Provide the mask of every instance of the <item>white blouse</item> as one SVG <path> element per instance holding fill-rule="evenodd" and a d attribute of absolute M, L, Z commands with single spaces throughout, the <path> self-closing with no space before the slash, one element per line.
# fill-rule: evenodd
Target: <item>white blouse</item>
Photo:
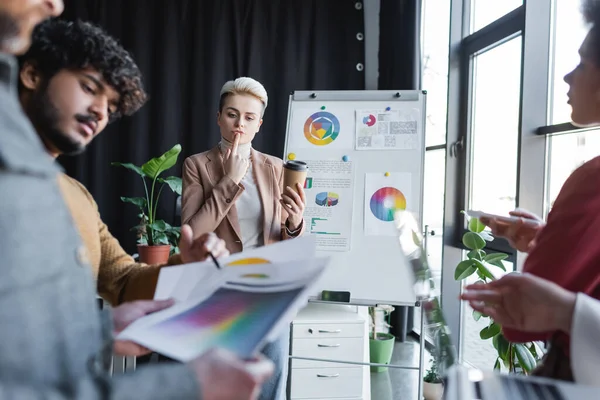
<path fill-rule="evenodd" d="M 241 231 L 243 251 L 264 245 L 263 224 L 264 219 L 261 200 L 252 169 L 252 163 L 251 161 L 246 174 L 240 182 L 244 189 L 241 194 L 237 199 L 235 204 L 238 216 L 238 221 Z M 238 145 L 238 154 L 242 157 L 249 159 L 251 151 L 251 143 Z M 232 145 L 225 141 L 221 141 L 219 145 L 223 156 L 227 151 Z"/>

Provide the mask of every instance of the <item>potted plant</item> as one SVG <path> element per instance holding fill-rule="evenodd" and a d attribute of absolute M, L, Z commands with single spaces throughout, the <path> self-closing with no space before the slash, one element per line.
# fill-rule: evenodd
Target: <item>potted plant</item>
<path fill-rule="evenodd" d="M 434 357 L 431 361 L 431 367 L 427 370 L 423 380 L 423 395 L 425 400 L 440 400 L 443 395 L 443 385 L 442 380 L 439 373 L 437 363 Z"/>
<path fill-rule="evenodd" d="M 486 243 L 493 240 L 493 236 L 485 230 L 485 226 L 476 218 L 468 218 L 468 228 L 462 239 L 462 243 L 469 251 L 466 258 L 458 264 L 455 270 L 455 280 L 461 281 L 475 274 L 479 277 L 478 283 L 487 283 L 496 279 L 492 271 L 495 268 L 507 271 L 502 262 L 508 256 L 503 253 L 489 253 L 485 251 Z M 541 357 L 542 353 L 541 347 L 536 343 L 511 343 L 503 336 L 501 326 L 495 322 L 489 317 L 474 310 L 472 315 L 475 320 L 487 319 L 487 326 L 480 331 L 480 337 L 484 340 L 492 339 L 492 343 L 498 354 L 494 365 L 494 369 L 527 374 L 535 368 Z"/>
<path fill-rule="evenodd" d="M 150 264 L 166 262 L 172 252 L 176 252 L 180 233 L 180 227 L 175 227 L 156 217 L 160 196 L 165 186 L 170 188 L 174 193 L 181 195 L 182 189 L 182 183 L 181 178 L 173 176 L 162 178 L 161 174 L 175 165 L 182 148 L 179 143 L 159 157 L 153 158 L 140 166 L 129 163 L 114 162 L 110 165 L 124 167 L 137 173 L 143 181 L 145 192 L 145 197 L 121 197 L 122 202 L 134 204 L 140 211 L 140 224 L 131 229 L 138 233 L 137 246 L 141 262 Z"/>
<path fill-rule="evenodd" d="M 370 358 L 370 363 L 386 364 L 390 364 L 394 347 L 395 337 L 387 332 L 381 332 L 377 330 L 377 316 L 378 312 L 383 312 L 384 320 L 384 327 L 389 328 L 390 326 L 388 321 L 390 313 L 394 310 L 394 307 L 390 305 L 379 305 L 375 307 L 369 307 L 370 322 L 371 328 L 370 338 L 369 342 Z M 388 367 L 371 366 L 371 372 L 379 372 L 386 371 Z"/>

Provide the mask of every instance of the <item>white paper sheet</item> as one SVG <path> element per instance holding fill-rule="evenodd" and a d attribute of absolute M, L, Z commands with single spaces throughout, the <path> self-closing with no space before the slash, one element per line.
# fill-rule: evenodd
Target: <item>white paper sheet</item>
<path fill-rule="evenodd" d="M 305 188 L 307 202 L 304 213 L 306 231 L 316 237 L 317 250 L 330 251 L 349 251 L 351 247 L 351 239 L 354 196 L 354 165 L 352 161 L 345 162 L 341 160 L 305 160 L 308 165 L 308 173 Z"/>
<path fill-rule="evenodd" d="M 199 282 L 210 279 L 217 268 L 211 260 L 202 262 L 162 268 L 157 285 L 156 299 L 172 298 L 178 301 L 186 301 L 193 292 Z M 315 256 L 316 247 L 315 238 L 308 235 L 272 244 L 232 255 L 226 258 L 219 259 L 220 264 L 227 269 L 228 264 L 245 263 L 250 266 L 254 263 L 268 262 L 275 263 Z"/>
<path fill-rule="evenodd" d="M 415 108 L 407 110 L 356 110 L 355 139 L 356 141 L 355 146 L 356 150 L 390 150 L 417 149 L 419 145 L 418 125 L 420 116 L 419 110 Z"/>
<path fill-rule="evenodd" d="M 277 337 L 283 328 L 289 324 L 296 314 L 308 302 L 308 294 L 330 260 L 327 258 L 314 258 L 262 265 L 225 268 L 216 272 L 220 279 L 213 279 L 209 285 L 198 281 L 199 288 L 194 289 L 194 296 L 167 309 L 141 318 L 132 324 L 118 335 L 118 339 L 131 340 L 179 361 L 185 362 L 199 356 L 212 347 L 222 347 L 232 351 L 242 358 L 251 357 L 270 338 Z"/>
<path fill-rule="evenodd" d="M 409 209 L 414 206 L 411 204 L 412 198 L 411 187 L 412 189 L 412 176 L 410 173 L 396 172 L 389 172 L 389 176 L 385 176 L 385 172 L 365 174 L 364 228 L 365 230 L 365 235 L 374 236 L 396 236 L 397 234 L 394 223 L 394 212 L 401 210 Z"/>

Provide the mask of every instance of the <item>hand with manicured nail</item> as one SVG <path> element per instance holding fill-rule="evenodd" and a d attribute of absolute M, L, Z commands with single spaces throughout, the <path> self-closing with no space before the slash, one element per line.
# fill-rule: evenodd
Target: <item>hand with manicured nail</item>
<path fill-rule="evenodd" d="M 194 239 L 192 229 L 188 224 L 182 226 L 181 231 L 181 236 L 179 244 L 179 247 L 182 263 L 188 263 L 204 261 L 208 258 L 210 252 L 216 258 L 229 256 L 229 252 L 226 247 L 226 243 L 215 234 L 213 233 L 205 233 Z"/>

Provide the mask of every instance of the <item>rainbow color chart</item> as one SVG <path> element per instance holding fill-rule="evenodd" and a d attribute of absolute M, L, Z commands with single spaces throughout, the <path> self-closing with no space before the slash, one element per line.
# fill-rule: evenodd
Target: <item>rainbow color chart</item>
<path fill-rule="evenodd" d="M 304 127 L 304 134 L 307 140 L 311 143 L 318 146 L 324 146 L 333 142 L 339 134 L 340 130 L 340 124 L 338 118 L 334 115 L 325 111 L 321 111 L 313 114 L 306 120 Z"/>
<path fill-rule="evenodd" d="M 152 327 L 153 335 L 156 339 L 177 344 L 177 349 L 186 349 L 184 353 L 189 353 L 190 349 L 194 349 L 195 355 L 200 355 L 214 347 L 221 347 L 229 350 L 243 358 L 251 357 L 267 333 L 290 304 L 300 293 L 302 289 L 290 290 L 281 292 L 259 293 L 222 288 L 201 303 Z M 172 357 L 178 357 L 178 354 L 165 354 Z M 173 352 L 179 352 L 174 347 Z"/>
<path fill-rule="evenodd" d="M 403 193 L 398 189 L 391 187 L 384 187 L 377 190 L 372 196 L 370 200 L 370 209 L 374 216 L 378 219 L 386 222 L 393 221 L 395 212 L 399 210 L 406 210 L 406 199 Z"/>

